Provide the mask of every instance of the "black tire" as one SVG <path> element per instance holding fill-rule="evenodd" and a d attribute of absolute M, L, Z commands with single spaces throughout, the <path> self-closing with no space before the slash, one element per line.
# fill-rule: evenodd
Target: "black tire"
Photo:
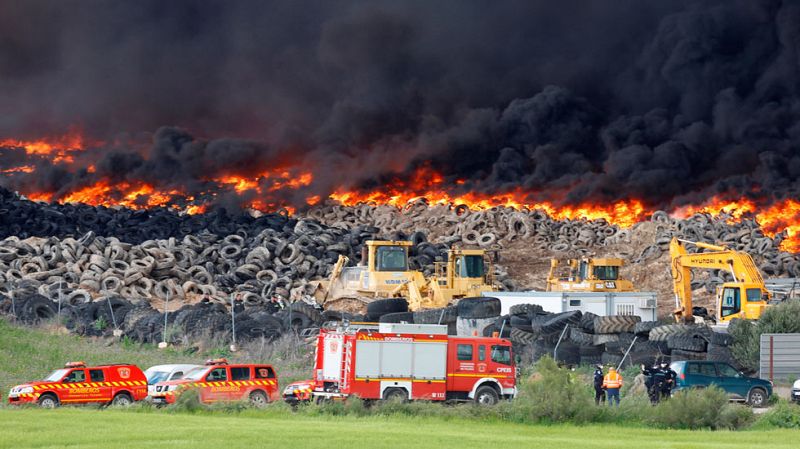
<path fill-rule="evenodd" d="M 521 330 L 513 327 L 510 331 L 510 337 L 511 341 L 520 344 L 526 345 L 532 343 L 535 339 L 536 335 L 532 333 Z"/>
<path fill-rule="evenodd" d="M 539 305 L 533 304 L 517 304 L 510 307 L 509 312 L 510 315 L 517 315 L 526 316 L 531 319 L 535 314 L 543 312 L 543 308 Z"/>
<path fill-rule="evenodd" d="M 767 404 L 769 397 L 764 389 L 757 387 L 755 387 L 748 393 L 747 402 L 751 407 L 758 408 L 764 407 Z"/>
<path fill-rule="evenodd" d="M 446 324 L 455 323 L 457 319 L 457 308 L 454 306 L 449 306 L 444 308 L 424 310 L 414 312 L 414 322 L 420 324 Z"/>
<path fill-rule="evenodd" d="M 690 351 L 680 350 L 671 350 L 671 356 L 670 354 L 671 361 L 696 360 L 706 360 L 706 354 L 704 353 Z"/>
<path fill-rule="evenodd" d="M 709 339 L 709 343 L 718 346 L 730 346 L 733 342 L 733 338 L 731 334 L 727 333 L 715 332 L 711 332 L 708 337 Z"/>
<path fill-rule="evenodd" d="M 400 322 L 414 323 L 414 313 L 410 312 L 399 312 L 395 313 L 391 313 L 383 315 L 379 318 L 379 323 L 402 323 Z"/>
<path fill-rule="evenodd" d="M 111 403 L 112 406 L 122 407 L 126 407 L 132 405 L 134 401 L 131 396 L 127 393 L 122 392 L 117 394 L 112 400 Z"/>
<path fill-rule="evenodd" d="M 670 336 L 667 342 L 669 350 L 680 350 L 698 352 L 705 352 L 707 348 L 705 340 L 693 337 L 675 336 Z"/>
<path fill-rule="evenodd" d="M 601 356 L 601 364 L 606 365 L 617 367 L 622 360 L 622 355 L 616 354 L 612 354 L 605 351 Z"/>
<path fill-rule="evenodd" d="M 691 336 L 699 332 L 698 327 L 696 326 L 680 324 L 671 324 L 667 325 L 655 326 L 650 332 L 648 338 L 652 341 L 668 341 L 669 337 L 674 336 Z"/>
<path fill-rule="evenodd" d="M 39 397 L 37 404 L 42 408 L 56 408 L 60 406 L 60 402 L 56 395 L 51 393 L 46 393 Z"/>
<path fill-rule="evenodd" d="M 497 391 L 494 387 L 487 385 L 483 385 L 478 388 L 475 393 L 474 398 L 476 404 L 484 406 L 491 406 L 496 405 L 499 401 L 499 395 Z"/>
<path fill-rule="evenodd" d="M 619 333 L 617 339 L 610 341 L 605 344 L 606 352 L 619 354 L 621 355 L 626 352 L 633 342 L 634 334 L 630 333 Z"/>
<path fill-rule="evenodd" d="M 582 331 L 577 328 L 570 328 L 569 333 L 569 339 L 575 344 L 582 347 L 593 347 L 593 335 Z"/>
<path fill-rule="evenodd" d="M 729 347 L 725 346 L 720 346 L 713 344 L 709 344 L 707 348 L 708 350 L 706 357 L 706 360 L 719 362 L 728 363 L 738 368 L 738 363 L 735 359 Z"/>
<path fill-rule="evenodd" d="M 577 326 L 580 321 L 582 314 L 580 311 L 570 311 L 548 316 L 546 321 L 541 325 L 541 334 L 549 335 L 562 332 L 567 325 Z"/>
<path fill-rule="evenodd" d="M 642 336 L 645 337 L 649 335 L 650 331 L 654 328 L 659 326 L 661 324 L 657 321 L 645 321 L 643 322 L 639 322 L 634 325 L 633 333 L 638 336 Z"/>
<path fill-rule="evenodd" d="M 484 297 L 471 297 L 469 298 L 462 298 L 457 304 L 458 317 L 474 319 L 487 318 L 500 316 L 501 307 L 500 300 L 496 298 Z"/>
<path fill-rule="evenodd" d="M 382 316 L 389 313 L 408 312 L 408 301 L 404 298 L 387 298 L 385 299 L 379 299 L 372 302 L 367 305 L 367 312 L 365 318 L 369 321 L 377 321 Z"/>
<path fill-rule="evenodd" d="M 627 332 L 633 332 L 635 324 L 642 321 L 639 316 L 625 315 L 612 315 L 610 316 L 599 316 L 594 319 L 594 332 L 600 334 L 607 334 Z"/>
<path fill-rule="evenodd" d="M 508 323 L 511 327 L 523 330 L 527 332 L 533 332 L 531 324 L 531 319 L 526 315 L 511 315 Z"/>
<path fill-rule="evenodd" d="M 590 312 L 584 312 L 582 316 L 579 324 L 580 328 L 589 333 L 595 333 L 594 326 L 594 319 L 599 316 Z"/>
<path fill-rule="evenodd" d="M 314 326 L 314 321 L 309 317 L 303 313 L 296 311 L 287 311 L 285 316 L 284 327 L 295 331 L 299 331 L 303 329 L 309 328 Z"/>
<path fill-rule="evenodd" d="M 43 321 L 54 318 L 57 313 L 57 305 L 47 298 L 39 294 L 35 294 L 23 298 L 16 306 L 17 317 L 22 321 L 29 324 L 37 324 Z"/>
<path fill-rule="evenodd" d="M 256 391 L 251 392 L 248 399 L 251 405 L 256 408 L 262 408 L 266 406 L 269 402 L 267 395 L 263 391 L 259 390 L 254 390 Z"/>
<path fill-rule="evenodd" d="M 321 313 L 321 311 L 310 305 L 303 302 L 295 302 L 291 304 L 290 309 L 293 311 L 301 312 L 311 319 L 314 323 L 321 323 L 323 320 Z"/>
<path fill-rule="evenodd" d="M 389 401 L 408 402 L 408 395 L 404 389 L 398 388 L 389 388 L 384 391 L 383 398 L 384 401 Z"/>

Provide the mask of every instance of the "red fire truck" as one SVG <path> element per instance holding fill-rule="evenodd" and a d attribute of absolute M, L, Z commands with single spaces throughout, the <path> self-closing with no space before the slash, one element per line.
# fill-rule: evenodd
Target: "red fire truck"
<path fill-rule="evenodd" d="M 438 325 L 381 323 L 359 325 L 353 324 L 321 330 L 317 340 L 314 379 L 301 383 L 313 387 L 312 397 L 318 400 L 344 398 L 354 395 L 366 400 L 381 399 L 447 401 L 474 401 L 481 404 L 493 405 L 501 399 L 510 399 L 516 395 L 516 371 L 510 340 L 493 337 L 459 337 L 447 335 L 447 327 Z M 303 400 L 296 393 L 297 387 L 292 383 L 283 394 L 288 402 Z"/>

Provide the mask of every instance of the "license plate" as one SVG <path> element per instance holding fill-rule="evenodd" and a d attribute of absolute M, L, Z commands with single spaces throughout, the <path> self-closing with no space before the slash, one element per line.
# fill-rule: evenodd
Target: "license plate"
<path fill-rule="evenodd" d="M 166 402 L 165 398 L 157 397 L 155 398 L 153 398 L 153 402 L 158 403 L 164 403 Z"/>

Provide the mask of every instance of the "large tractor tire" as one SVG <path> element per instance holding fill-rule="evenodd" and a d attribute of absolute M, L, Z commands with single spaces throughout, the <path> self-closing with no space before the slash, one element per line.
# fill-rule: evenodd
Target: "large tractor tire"
<path fill-rule="evenodd" d="M 633 332 L 636 324 L 637 323 L 641 322 L 641 318 L 637 316 L 627 315 L 613 315 L 609 316 L 599 316 L 594 319 L 594 331 L 598 334 L 609 334 L 627 332 Z"/>

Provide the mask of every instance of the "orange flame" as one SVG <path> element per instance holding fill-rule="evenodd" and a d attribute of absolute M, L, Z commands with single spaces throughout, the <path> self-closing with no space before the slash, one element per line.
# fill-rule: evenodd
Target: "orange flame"
<path fill-rule="evenodd" d="M 71 153 L 82 151 L 86 141 L 80 132 L 72 131 L 64 135 L 44 139 L 30 140 L 6 139 L 0 140 L 0 147 L 8 147 L 23 148 L 27 154 L 44 156 L 53 155 L 52 161 L 55 163 L 74 163 L 74 157 Z"/>

